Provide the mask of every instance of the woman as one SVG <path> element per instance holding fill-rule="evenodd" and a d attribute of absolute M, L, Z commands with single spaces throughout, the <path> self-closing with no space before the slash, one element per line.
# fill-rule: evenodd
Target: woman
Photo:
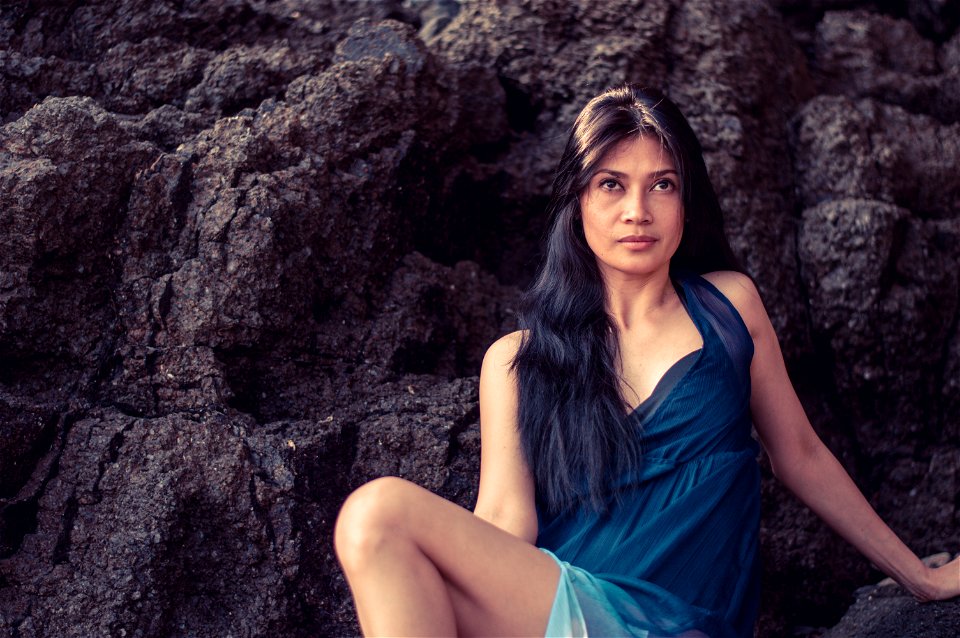
<path fill-rule="evenodd" d="M 485 354 L 480 381 L 482 455 L 479 497 L 473 514 L 397 477 L 378 479 L 355 491 L 343 506 L 335 532 L 336 547 L 355 600 L 361 626 L 367 635 L 523 635 L 752 636 L 758 601 L 759 474 L 751 421 L 779 479 L 849 542 L 921 600 L 942 599 L 960 594 L 960 560 L 936 569 L 924 565 L 877 516 L 810 425 L 790 383 L 772 326 L 751 278 L 740 273 L 723 233 L 720 210 L 693 132 L 674 104 L 655 91 L 621 86 L 592 99 L 576 120 L 555 181 L 546 260 L 524 306 L 525 331 L 501 337 Z"/>

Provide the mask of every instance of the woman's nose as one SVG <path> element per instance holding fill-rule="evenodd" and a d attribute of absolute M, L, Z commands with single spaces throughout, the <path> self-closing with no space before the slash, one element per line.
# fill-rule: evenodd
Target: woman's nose
<path fill-rule="evenodd" d="M 629 196 L 625 198 L 622 216 L 622 220 L 628 223 L 648 223 L 653 220 L 649 208 L 644 201 L 642 195 L 636 195 L 634 196 Z"/>

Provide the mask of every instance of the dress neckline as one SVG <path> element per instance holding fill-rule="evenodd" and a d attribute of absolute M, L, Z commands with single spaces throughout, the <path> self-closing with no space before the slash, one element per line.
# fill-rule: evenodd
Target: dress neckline
<path fill-rule="evenodd" d="M 683 307 L 700 335 L 702 343 L 701 347 L 682 356 L 668 368 L 656 383 L 652 392 L 627 414 L 627 418 L 637 418 L 642 422 L 646 421 L 673 392 L 690 370 L 694 368 L 699 361 L 706 346 L 706 334 L 694 315 L 688 303 L 686 286 L 684 280 L 676 281 L 671 280 Z"/>

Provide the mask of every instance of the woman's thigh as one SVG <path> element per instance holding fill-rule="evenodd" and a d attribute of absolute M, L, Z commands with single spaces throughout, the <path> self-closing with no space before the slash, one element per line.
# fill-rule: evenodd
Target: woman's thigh
<path fill-rule="evenodd" d="M 357 490 L 344 505 L 338 525 L 338 548 L 344 541 L 342 535 L 372 533 L 362 527 L 379 527 L 382 534 L 399 534 L 409 539 L 435 567 L 445 582 L 460 635 L 543 635 L 557 587 L 559 568 L 553 559 L 530 544 L 477 517 L 470 512 L 414 484 L 399 478 L 388 477 L 371 482 Z"/>

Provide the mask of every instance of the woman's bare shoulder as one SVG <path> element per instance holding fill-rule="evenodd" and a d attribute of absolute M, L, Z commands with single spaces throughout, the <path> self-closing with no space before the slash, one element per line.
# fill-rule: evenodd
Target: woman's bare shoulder
<path fill-rule="evenodd" d="M 496 340 L 488 349 L 484 358 L 484 364 L 490 363 L 500 366 L 510 366 L 518 351 L 525 335 L 527 331 L 519 330 L 507 334 Z"/>
<path fill-rule="evenodd" d="M 750 277 L 737 271 L 714 271 L 701 275 L 714 286 L 730 301 L 740 314 L 752 336 L 756 336 L 758 330 L 766 326 L 769 322 L 766 310 L 756 286 Z"/>

